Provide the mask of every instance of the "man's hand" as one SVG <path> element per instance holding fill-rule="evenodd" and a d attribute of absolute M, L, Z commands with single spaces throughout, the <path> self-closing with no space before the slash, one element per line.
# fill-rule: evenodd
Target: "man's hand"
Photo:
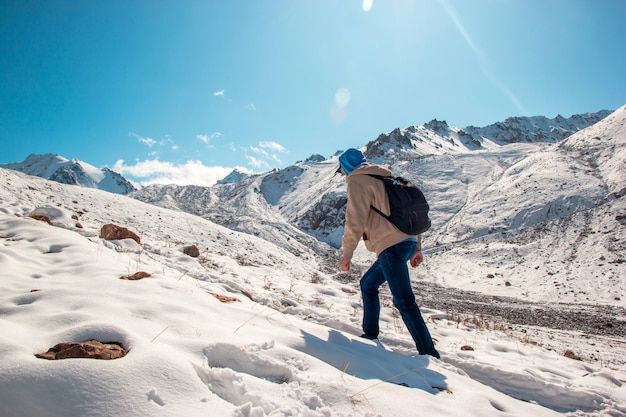
<path fill-rule="evenodd" d="M 351 262 L 350 259 L 347 259 L 341 258 L 339 265 L 340 270 L 346 272 L 350 270 L 350 266 Z"/>
<path fill-rule="evenodd" d="M 422 252 L 418 250 L 419 251 L 416 251 L 414 255 L 411 257 L 410 262 L 411 267 L 415 268 L 423 262 L 423 256 Z"/>

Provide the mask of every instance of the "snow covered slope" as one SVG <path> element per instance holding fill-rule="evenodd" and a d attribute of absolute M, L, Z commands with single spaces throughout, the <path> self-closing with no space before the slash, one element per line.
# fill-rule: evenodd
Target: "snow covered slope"
<path fill-rule="evenodd" d="M 466 318 L 420 304 L 443 360 L 419 356 L 383 288 L 380 342 L 359 338 L 361 313 L 358 272 L 368 261 L 362 252 L 355 261 L 355 271 L 347 274 L 324 266 L 326 259 L 304 244 L 298 251 L 287 250 L 277 236 L 271 240 L 232 230 L 184 212 L 162 208 L 120 195 L 58 183 L 0 168 L 0 404 L 1 416 L 77 417 L 140 416 L 202 416 L 415 417 L 417 403 L 420 415 L 471 417 L 593 417 L 626 415 L 626 349 L 623 339 L 534 326 L 511 326 L 479 316 Z M 124 358 L 109 361 L 89 359 L 45 360 L 35 356 L 62 342 L 80 342 L 91 339 L 120 343 L 128 352 Z M 131 239 L 107 241 L 99 237 L 100 226 L 111 222 L 132 229 L 142 239 L 140 244 Z M 470 267 L 481 254 L 458 252 L 457 268 Z M 119 278 L 140 271 L 152 274 L 138 282 Z M 200 249 L 200 257 L 185 256 L 183 249 L 192 243 Z M 52 225 L 28 217 L 33 212 L 48 214 Z M 426 264 L 416 270 L 433 268 L 433 257 L 427 257 Z M 332 171 L 332 164 L 315 167 L 318 171 Z"/>
<path fill-rule="evenodd" d="M 431 123 L 414 129 L 421 139 L 398 130 L 367 145 L 363 150 L 371 161 L 390 164 L 393 171 L 416 181 L 423 189 L 430 203 L 433 226 L 425 236 L 425 246 L 432 268 L 422 270 L 421 279 L 450 287 L 487 290 L 492 295 L 507 295 L 548 302 L 561 294 L 568 302 L 596 302 L 624 306 L 626 267 L 623 187 L 625 182 L 623 158 L 626 109 L 621 108 L 604 119 L 578 132 L 559 145 L 553 136 L 547 143 L 520 136 L 517 143 L 502 145 L 508 140 L 482 137 L 479 147 L 462 146 L 444 122 Z M 334 156 L 324 161 L 314 158 L 289 167 L 210 187 L 153 186 L 131 194 L 134 198 L 195 214 L 236 230 L 248 232 L 289 247 L 296 241 L 314 248 L 323 256 L 333 257 L 333 252 L 311 240 L 311 236 L 336 248 L 340 245 L 346 200 L 344 179 L 334 175 L 338 159 Z M 511 132 L 516 124 L 548 126 L 545 118 L 508 119 Z M 599 116 L 573 117 L 566 125 L 575 130 Z M 458 262 L 465 254 L 471 254 L 472 263 Z M 431 148 L 441 150 L 436 153 L 424 153 Z M 561 129 L 546 130 L 561 135 Z"/>
<path fill-rule="evenodd" d="M 345 197 L 345 180 L 335 175 L 336 159 L 313 158 L 282 170 L 243 177 L 212 187 L 150 187 L 139 193 L 152 204 L 99 190 L 75 187 L 0 168 L 0 416 L 195 416 L 216 415 L 250 417 L 279 416 L 341 417 L 415 416 L 415 403 L 423 415 L 471 417 L 581 417 L 626 416 L 626 346 L 622 337 L 625 324 L 626 206 L 624 161 L 626 106 L 559 144 L 520 143 L 459 153 L 445 153 L 401 159 L 402 152 L 385 154 L 396 172 L 419 180 L 433 207 L 433 229 L 427 234 L 425 263 L 411 272 L 420 306 L 443 360 L 420 357 L 393 306 L 389 292 L 383 286 L 380 342 L 360 339 L 361 306 L 357 280 L 373 257 L 359 246 L 350 274 L 337 269 L 338 252 L 315 236 L 332 243 L 340 237 Z M 93 338 L 119 342 L 130 351 L 124 358 L 112 361 L 79 359 L 51 362 L 34 356 L 59 343 Z M 112 222 L 129 228 L 140 235 L 140 244 L 131 239 L 105 241 L 98 236 L 101 225 Z M 140 270 L 152 275 L 137 282 L 118 279 Z M 517 312 L 523 323 L 506 321 L 498 309 Z M 48 213 L 53 226 L 28 217 L 31 213 Z M 183 249 L 192 243 L 199 248 L 200 257 L 185 256 Z M 564 321 L 542 324 L 565 311 Z M 452 302 L 466 303 L 467 311 Z"/>
<path fill-rule="evenodd" d="M 435 181 L 424 180 L 433 204 L 436 227 L 425 236 L 430 253 L 430 270 L 420 275 L 421 279 L 470 290 L 479 288 L 493 295 L 506 295 L 548 302 L 563 300 L 574 303 L 602 303 L 624 306 L 626 293 L 626 202 L 624 198 L 626 137 L 626 107 L 622 107 L 602 121 L 577 133 L 560 144 L 547 146 L 525 145 L 525 152 L 518 152 L 518 145 L 507 146 L 496 152 L 484 152 L 478 157 L 462 157 L 445 161 L 439 158 L 425 161 L 419 169 L 429 173 L 437 169 L 446 172 Z M 459 264 L 460 260 L 469 258 L 474 262 Z"/>

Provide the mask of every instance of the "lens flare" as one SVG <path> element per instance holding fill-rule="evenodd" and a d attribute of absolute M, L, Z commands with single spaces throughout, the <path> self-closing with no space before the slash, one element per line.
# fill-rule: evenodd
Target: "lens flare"
<path fill-rule="evenodd" d="M 347 106 L 350 100 L 351 96 L 350 92 L 348 89 L 344 88 L 340 88 L 335 94 L 335 102 L 336 106 L 342 108 Z"/>

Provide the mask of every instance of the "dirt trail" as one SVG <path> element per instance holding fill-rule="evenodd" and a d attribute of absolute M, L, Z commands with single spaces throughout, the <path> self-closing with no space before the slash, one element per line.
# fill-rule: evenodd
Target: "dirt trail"
<path fill-rule="evenodd" d="M 551 304 L 531 302 L 508 297 L 494 296 L 452 288 L 446 288 L 433 283 L 419 282 L 414 284 L 415 293 L 419 306 L 436 309 L 444 312 L 482 316 L 496 321 L 501 320 L 513 325 L 536 326 L 560 330 L 581 332 L 585 334 L 615 337 L 626 337 L 626 308 L 604 305 L 558 303 Z"/>

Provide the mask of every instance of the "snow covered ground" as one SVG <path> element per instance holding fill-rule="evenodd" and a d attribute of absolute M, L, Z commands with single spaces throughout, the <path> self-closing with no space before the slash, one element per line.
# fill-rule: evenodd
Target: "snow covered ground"
<path fill-rule="evenodd" d="M 618 338 L 599 338 L 592 342 L 612 360 L 575 360 L 563 355 L 569 349 L 576 353 L 581 334 L 537 329 L 531 340 L 496 323 L 481 323 L 477 317 L 461 319 L 443 311 L 421 308 L 443 359 L 417 356 L 412 341 L 387 298 L 381 321 L 381 342 L 360 339 L 360 296 L 357 290 L 358 275 L 330 272 L 325 259 L 308 252 L 284 250 L 282 246 L 256 236 L 232 231 L 196 216 L 153 206 L 124 196 L 52 182 L 0 168 L 0 416 L 30 416 L 293 416 L 322 417 L 353 416 L 626 416 L 626 343 Z M 124 358 L 114 360 L 74 359 L 51 361 L 34 357 L 60 342 L 89 340 L 117 341 L 130 351 Z M 427 280 L 436 266 L 438 280 L 453 280 L 458 268 L 471 271 L 486 241 L 476 243 L 465 256 L 459 251 L 447 271 L 434 252 L 413 274 Z M 105 241 L 99 237 L 100 227 L 111 222 L 135 231 L 141 238 L 141 245 L 132 240 Z M 354 268 L 365 268 L 372 257 L 360 248 Z M 119 277 L 142 270 L 153 276 L 132 282 Z M 185 255 L 182 248 L 193 243 L 201 249 L 198 259 Z M 470 279 L 473 287 L 496 286 L 494 279 Z M 28 217 L 33 211 L 50 216 L 54 226 Z M 221 302 L 215 295 L 237 298 L 234 302 Z M 329 246 L 328 259 L 337 255 Z M 522 286 L 521 278 L 512 283 Z"/>

